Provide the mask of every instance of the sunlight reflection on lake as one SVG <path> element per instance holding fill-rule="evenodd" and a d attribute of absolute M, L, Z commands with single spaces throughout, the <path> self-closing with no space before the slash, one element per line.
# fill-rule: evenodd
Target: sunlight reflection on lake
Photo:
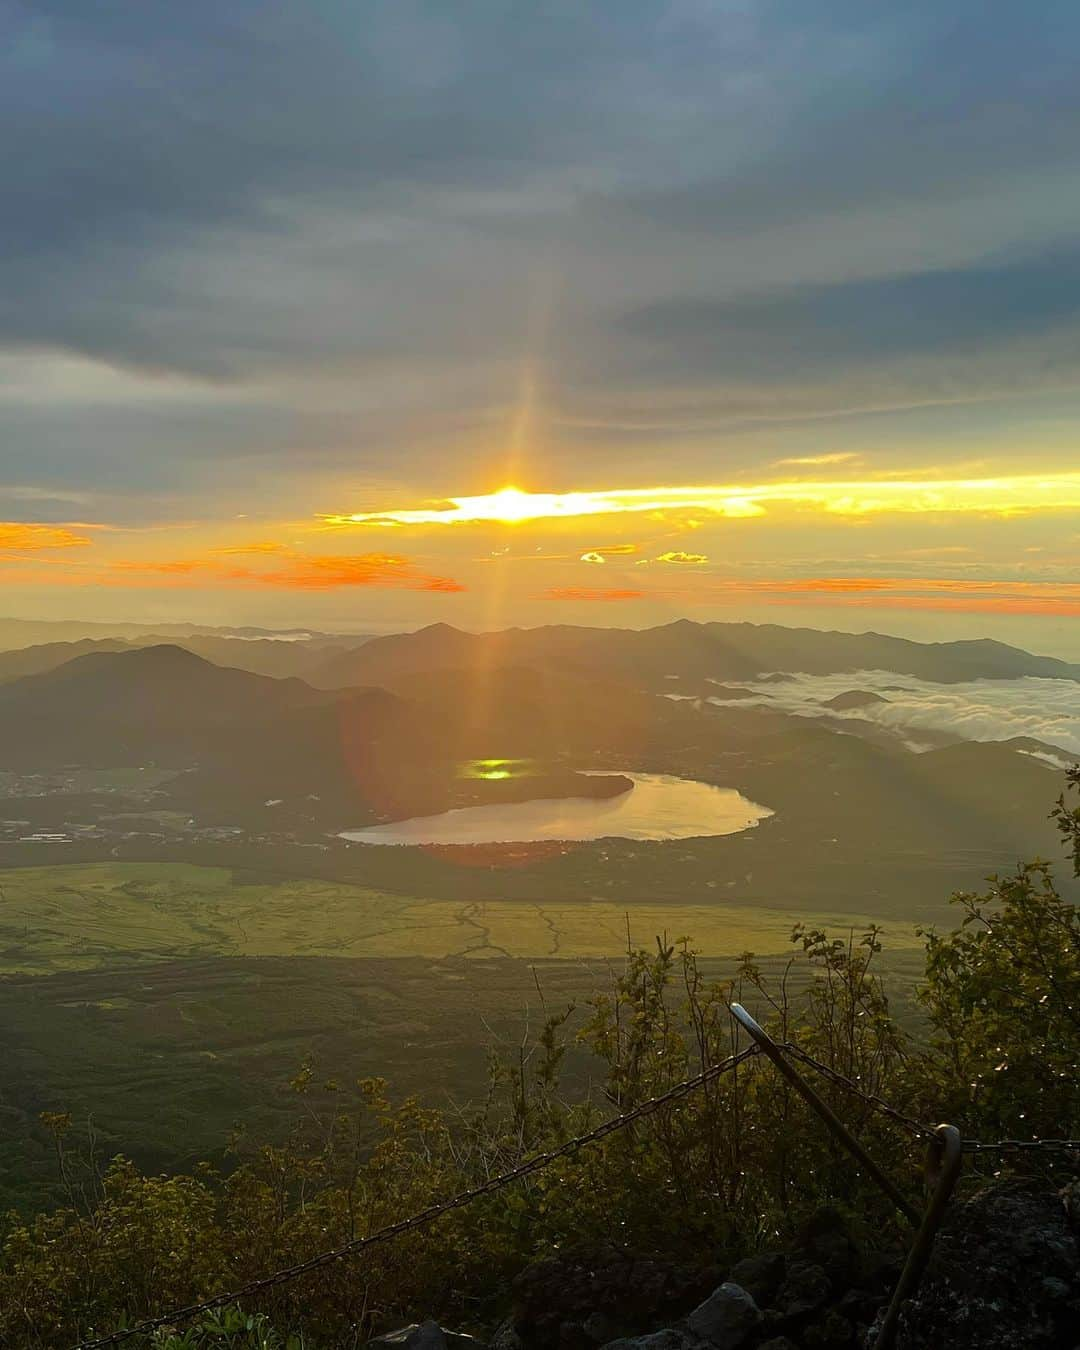
<path fill-rule="evenodd" d="M 768 808 L 752 802 L 736 790 L 667 775 L 626 772 L 635 788 L 610 799 L 566 798 L 467 807 L 343 833 L 341 837 L 354 842 L 390 845 L 431 845 L 593 840 L 610 837 L 640 840 L 668 840 L 732 834 L 747 829 L 774 813 Z"/>

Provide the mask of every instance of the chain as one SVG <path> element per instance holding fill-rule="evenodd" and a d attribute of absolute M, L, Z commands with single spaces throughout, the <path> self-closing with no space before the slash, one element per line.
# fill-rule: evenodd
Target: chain
<path fill-rule="evenodd" d="M 732 1055 L 629 1111 L 611 1118 L 587 1133 L 569 1140 L 552 1150 L 535 1155 L 522 1164 L 479 1185 L 433 1205 L 409 1218 L 383 1228 L 369 1235 L 249 1282 L 231 1291 L 173 1310 L 104 1336 L 79 1342 L 72 1350 L 98 1350 L 117 1345 L 137 1335 L 145 1335 L 163 1326 L 189 1321 L 201 1314 L 236 1302 L 424 1226 L 445 1214 L 458 1209 L 542 1169 L 694 1092 L 759 1053 L 756 1045 Z"/>
<path fill-rule="evenodd" d="M 784 1042 L 778 1044 L 781 1050 L 812 1068 L 835 1084 L 854 1094 L 876 1111 L 888 1117 L 917 1137 L 929 1140 L 936 1137 L 934 1130 L 900 1111 L 882 1098 L 863 1089 L 857 1082 L 817 1059 L 795 1044 Z"/>
<path fill-rule="evenodd" d="M 936 1138 L 935 1131 L 903 1113 L 880 1097 L 865 1091 L 853 1080 L 813 1057 L 799 1046 L 786 1042 L 779 1045 L 783 1051 L 811 1067 L 831 1081 L 856 1095 L 868 1105 L 902 1125 L 915 1135 L 927 1139 Z M 1080 1151 L 1080 1139 L 1041 1139 L 1025 1140 L 1009 1139 L 991 1142 L 964 1139 L 963 1150 L 969 1153 L 994 1152 L 1065 1152 Z"/>
<path fill-rule="evenodd" d="M 1080 1139 L 1047 1139 L 1025 1140 L 1008 1139 L 992 1142 L 984 1142 L 976 1140 L 965 1140 L 963 1146 L 965 1152 L 977 1153 L 988 1152 L 1065 1152 L 1080 1151 Z"/>

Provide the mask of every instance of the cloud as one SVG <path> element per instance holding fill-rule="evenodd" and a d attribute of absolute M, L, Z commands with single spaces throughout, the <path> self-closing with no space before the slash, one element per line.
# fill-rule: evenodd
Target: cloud
<path fill-rule="evenodd" d="M 212 553 L 224 556 L 251 555 L 261 554 L 272 555 L 289 554 L 291 550 L 285 545 L 277 541 L 269 540 L 262 540 L 234 546 L 225 546 L 213 549 Z"/>
<path fill-rule="evenodd" d="M 514 423 L 521 365 L 540 372 L 535 467 L 574 474 L 588 455 L 592 481 L 647 482 L 678 459 L 685 480 L 716 472 L 718 444 L 733 482 L 777 457 L 839 463 L 840 437 L 821 450 L 813 419 L 868 411 L 865 462 L 879 462 L 890 438 L 938 465 L 954 457 L 950 408 L 989 399 L 1003 437 L 1002 394 L 1076 385 L 1078 253 L 1060 235 L 1080 206 L 1074 162 L 1080 114 L 1073 64 L 1080 14 L 1047 0 L 1020 7 L 914 0 L 901 6 L 773 3 L 559 6 L 462 0 L 454 6 L 313 0 L 301 7 L 203 1 L 133 7 L 11 0 L 0 19 L 0 168 L 7 191 L 0 223 L 0 345 L 26 366 L 12 384 L 0 370 L 0 440 L 23 491 L 101 493 L 115 518 L 144 521 L 231 509 L 254 493 L 317 506 L 326 485 L 355 484 L 357 492 L 449 491 L 453 462 L 471 452 L 484 470 L 500 463 Z M 1019 399 L 1010 411 L 1023 454 L 1048 431 Z M 787 421 L 791 440 L 760 436 L 762 424 Z M 1072 443 L 1044 457 L 1067 464 Z M 911 408 L 946 410 L 916 420 Z"/>
<path fill-rule="evenodd" d="M 857 460 L 861 457 L 854 452 L 831 452 L 822 454 L 785 457 L 773 462 L 778 466 L 821 466 L 846 463 Z"/>
<path fill-rule="evenodd" d="M 304 591 L 324 591 L 360 587 L 388 587 L 421 592 L 462 593 L 467 587 L 453 578 L 429 573 L 404 556 L 374 552 L 356 555 L 316 554 L 265 541 L 211 550 L 207 556 L 169 559 L 117 559 L 77 574 L 31 573 L 19 579 L 44 583 L 142 587 L 147 586 L 247 586 Z M 245 565 L 239 562 L 225 562 L 225 557 L 275 558 L 272 566 Z"/>
<path fill-rule="evenodd" d="M 407 590 L 452 593 L 464 592 L 466 587 L 452 578 L 430 575 L 418 569 L 407 559 L 393 555 L 371 554 L 350 556 L 297 554 L 283 567 L 259 574 L 252 578 L 261 584 L 291 589 L 322 590 L 360 586 L 396 586 Z"/>
<path fill-rule="evenodd" d="M 947 733 L 966 740 L 995 741 L 1027 736 L 1080 758 L 1080 686 L 1074 681 L 1031 677 L 1007 680 L 979 680 L 959 683 L 939 684 L 880 669 L 819 676 L 797 674 L 758 683 L 739 681 L 740 687 L 754 691 L 761 705 L 798 716 L 872 722 L 902 735 L 930 732 Z M 822 707 L 827 700 L 850 690 L 866 691 L 887 700 L 844 711 Z M 720 692 L 709 702 L 728 703 Z M 747 706 L 748 700 L 740 698 L 737 706 Z"/>
<path fill-rule="evenodd" d="M 700 564 L 708 561 L 707 556 L 702 554 L 682 551 L 668 551 L 659 555 L 654 561 L 665 563 L 680 564 Z"/>
<path fill-rule="evenodd" d="M 598 551 L 587 551 L 580 556 L 580 561 L 585 563 L 594 564 L 605 564 L 605 559 L 603 554 Z"/>
<path fill-rule="evenodd" d="M 12 522 L 0 522 L 0 553 L 16 552 L 20 553 L 85 546 L 91 543 L 90 538 L 67 527 L 34 523 Z"/>
<path fill-rule="evenodd" d="M 904 578 L 847 576 L 835 577 L 759 579 L 720 583 L 732 595 L 750 596 L 765 603 L 796 606 L 818 596 L 847 605 L 897 610 L 978 613 L 993 615 L 1035 615 L 1060 618 L 1080 616 L 1080 585 L 1070 582 L 1007 580 L 967 580 L 951 578 Z"/>
<path fill-rule="evenodd" d="M 549 589 L 545 594 L 547 599 L 598 600 L 646 600 L 694 609 L 749 604 L 795 608 L 816 602 L 873 609 L 997 615 L 1029 615 L 1062 619 L 1080 616 L 1080 584 L 1069 582 L 870 577 L 853 575 L 830 577 L 729 578 L 709 576 L 696 584 L 613 590 L 570 587 Z"/>
<path fill-rule="evenodd" d="M 1012 340 L 1069 327 L 1080 317 L 1080 247 L 1055 247 L 1023 257 L 898 276 L 795 285 L 749 296 L 671 298 L 631 309 L 619 320 L 624 330 L 652 343 L 662 339 L 669 357 L 681 355 L 699 369 L 705 364 L 750 378 L 808 375 L 846 363 L 867 363 L 910 356 L 934 357 L 1008 334 Z"/>
<path fill-rule="evenodd" d="M 556 601 L 587 602 L 616 602 L 640 600 L 648 593 L 638 590 L 626 588 L 601 589 L 577 587 L 552 587 L 543 593 L 543 598 Z"/>
<path fill-rule="evenodd" d="M 723 485 L 665 486 L 562 492 L 526 492 L 512 487 L 484 495 L 453 497 L 444 502 L 322 517 L 330 525 L 379 525 L 413 526 L 487 524 L 514 526 L 539 520 L 562 520 L 628 513 L 707 512 L 714 516 L 741 519 L 766 515 L 769 508 L 813 509 L 840 516 L 970 513 L 1008 514 L 1080 508 L 1080 471 L 961 478 L 936 477 L 847 480 L 797 480 Z"/>

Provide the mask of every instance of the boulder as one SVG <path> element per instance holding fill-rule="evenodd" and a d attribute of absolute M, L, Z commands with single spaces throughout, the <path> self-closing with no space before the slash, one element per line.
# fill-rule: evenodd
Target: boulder
<path fill-rule="evenodd" d="M 825 1271 L 821 1266 L 807 1260 L 792 1260 L 787 1263 L 785 1278 L 776 1294 L 774 1302 L 776 1308 L 785 1318 L 799 1319 L 815 1312 L 828 1302 L 831 1291 L 831 1283 Z"/>
<path fill-rule="evenodd" d="M 368 1345 L 383 1350 L 487 1350 L 486 1346 L 476 1338 L 466 1334 L 444 1330 L 435 1320 L 429 1319 L 420 1324 L 414 1323 L 376 1337 L 369 1341 Z"/>
<path fill-rule="evenodd" d="M 492 1335 L 490 1341 L 490 1350 L 524 1350 L 524 1342 L 515 1322 L 512 1317 L 507 1317 L 498 1327 Z"/>
<path fill-rule="evenodd" d="M 528 1345 L 542 1347 L 570 1344 L 570 1323 L 576 1327 L 577 1344 L 591 1347 L 621 1336 L 634 1337 L 676 1320 L 718 1284 L 724 1272 L 714 1264 L 692 1264 L 650 1256 L 641 1256 L 613 1246 L 564 1250 L 560 1255 L 534 1262 L 517 1276 L 513 1284 L 515 1329 Z M 597 1342 L 596 1335 L 599 1329 L 606 1331 L 603 1341 Z"/>
<path fill-rule="evenodd" d="M 722 1284 L 686 1318 L 686 1327 L 693 1337 L 706 1342 L 717 1350 L 737 1350 L 748 1342 L 758 1329 L 762 1321 L 762 1314 L 751 1295 L 740 1286 L 729 1281 Z"/>
<path fill-rule="evenodd" d="M 728 1274 L 729 1280 L 745 1289 L 760 1307 L 770 1305 L 785 1276 L 785 1257 L 779 1253 L 768 1253 L 747 1257 L 736 1264 Z"/>
<path fill-rule="evenodd" d="M 1064 1195 L 1036 1183 L 1015 1182 L 994 1186 L 953 1207 L 937 1239 L 917 1296 L 902 1309 L 896 1350 L 1069 1350 L 1080 1342 L 1080 1241 Z"/>
<path fill-rule="evenodd" d="M 617 1337 L 617 1328 L 612 1318 L 606 1313 L 602 1311 L 595 1311 L 586 1318 L 582 1324 L 582 1329 L 586 1337 L 596 1345 L 604 1345 Z"/>
<path fill-rule="evenodd" d="M 669 1328 L 636 1337 L 621 1338 L 608 1343 L 603 1350 L 694 1350 L 694 1341 L 682 1331 Z"/>
<path fill-rule="evenodd" d="M 854 1324 L 834 1309 L 827 1309 L 823 1315 L 817 1318 L 801 1332 L 803 1345 L 808 1350 L 853 1350 L 857 1347 L 856 1332 Z"/>
<path fill-rule="evenodd" d="M 856 1240 L 850 1219 L 832 1206 L 823 1206 L 803 1223 L 795 1239 L 795 1249 L 800 1256 L 822 1268 L 835 1287 L 841 1287 L 858 1282 L 866 1261 L 863 1244 Z"/>

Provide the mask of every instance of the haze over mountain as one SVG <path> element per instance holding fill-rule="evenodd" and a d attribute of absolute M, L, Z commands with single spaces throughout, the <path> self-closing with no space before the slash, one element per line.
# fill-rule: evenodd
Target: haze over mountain
<path fill-rule="evenodd" d="M 179 808 L 207 822 L 264 823 L 267 801 L 280 802 L 279 817 L 340 826 L 435 812 L 458 803 L 600 792 L 600 782 L 572 778 L 575 768 L 676 773 L 738 788 L 778 812 L 770 834 L 819 832 L 859 845 L 889 836 L 928 851 L 948 832 L 974 846 L 1039 829 L 1055 744 L 1018 740 L 1009 745 L 949 745 L 958 735 L 929 738 L 940 750 L 913 755 L 903 732 L 865 719 L 888 714 L 903 698 L 853 688 L 815 704 L 818 722 L 784 707 L 783 683 L 759 682 L 756 694 L 740 686 L 727 707 L 719 677 L 751 680 L 765 670 L 852 672 L 884 662 L 914 685 L 950 689 L 978 677 L 994 688 L 1033 676 L 1050 688 L 1072 688 L 1080 669 L 992 642 L 923 645 L 883 636 L 681 622 L 645 631 L 556 628 L 473 635 L 443 626 L 371 641 L 345 654 L 333 650 L 316 675 L 322 688 L 296 678 L 277 679 L 214 664 L 176 645 L 89 652 L 55 668 L 0 684 L 0 733 L 8 769 L 157 765 L 178 774 L 159 790 Z M 490 782 L 461 780 L 461 765 L 493 756 L 536 766 L 524 775 L 495 775 Z M 824 796 L 806 786 L 824 773 L 830 786 Z M 34 649 L 10 655 L 31 662 Z M 817 678 L 775 674 L 776 681 Z"/>
<path fill-rule="evenodd" d="M 98 765 L 138 764 L 147 760 L 181 766 L 195 755 L 209 751 L 222 734 L 282 716 L 283 712 L 330 700 L 299 680 L 270 678 L 214 665 L 178 646 L 160 645 L 132 650 L 89 652 L 38 674 L 28 675 L 0 687 L 0 735 L 6 767 L 42 767 L 56 762 Z"/>
<path fill-rule="evenodd" d="M 683 619 L 663 626 L 641 630 L 561 626 L 471 634 L 440 623 L 412 633 L 372 639 L 357 650 L 328 657 L 310 676 L 312 683 L 329 688 L 365 683 L 391 683 L 401 676 L 444 668 L 480 669 L 499 665 L 531 664 L 617 675 L 650 687 L 672 675 L 687 679 L 751 679 L 769 672 L 825 673 L 878 669 L 944 682 L 1029 676 L 1080 680 L 1080 665 L 1029 653 L 990 639 L 925 644 L 875 633 L 856 634 L 743 623 L 696 623 Z"/>
<path fill-rule="evenodd" d="M 277 633 L 262 629 L 238 630 L 202 628 L 196 625 L 163 625 L 159 628 L 130 625 L 113 625 L 65 623 L 25 623 L 0 620 L 0 682 L 56 667 L 79 655 L 95 651 L 107 652 L 170 644 L 202 656 L 215 663 L 275 677 L 305 675 L 335 655 L 341 655 L 367 640 L 363 635 L 333 636 L 303 631 Z M 42 641 L 55 635 L 56 640 Z"/>

